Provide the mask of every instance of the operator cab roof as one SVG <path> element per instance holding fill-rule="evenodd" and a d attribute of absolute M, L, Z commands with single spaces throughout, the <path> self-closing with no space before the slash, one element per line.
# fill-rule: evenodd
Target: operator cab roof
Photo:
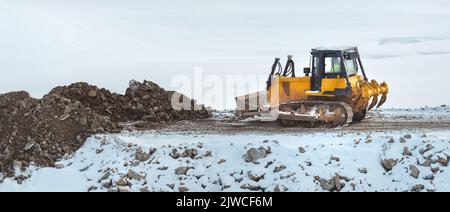
<path fill-rule="evenodd" d="M 357 51 L 357 47 L 343 46 L 338 46 L 336 47 L 320 47 L 314 48 L 313 47 L 312 52 L 335 52 L 340 51 L 342 52 Z"/>

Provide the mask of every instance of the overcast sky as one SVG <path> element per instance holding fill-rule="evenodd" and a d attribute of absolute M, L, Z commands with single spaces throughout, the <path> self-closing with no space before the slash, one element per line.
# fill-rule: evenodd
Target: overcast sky
<path fill-rule="evenodd" d="M 222 0 L 169 0 L 165 1 L 133 0 L 0 0 L 0 93 L 23 89 L 38 97 L 46 93 L 53 87 L 77 81 L 85 81 L 122 93 L 130 79 L 150 79 L 170 89 L 171 76 L 178 74 L 191 74 L 194 67 L 201 66 L 206 74 L 267 74 L 273 57 L 283 57 L 288 54 L 295 54 L 300 67 L 306 65 L 309 49 L 316 46 L 345 45 L 358 45 L 369 65 L 383 63 L 383 58 L 420 55 L 450 54 L 450 2 L 446 0 L 423 1 L 419 0 L 381 1 L 332 0 L 312 1 Z M 392 106 L 402 106 L 402 102 L 410 103 L 412 99 L 397 100 L 409 90 L 404 88 Z M 366 70 L 375 72 L 372 76 L 389 78 L 374 70 Z"/>

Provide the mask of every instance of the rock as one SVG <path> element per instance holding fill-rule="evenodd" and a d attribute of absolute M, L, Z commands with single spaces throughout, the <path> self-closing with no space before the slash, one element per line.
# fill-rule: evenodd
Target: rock
<path fill-rule="evenodd" d="M 406 142 L 406 138 L 402 137 L 399 138 L 400 143 L 405 143 Z"/>
<path fill-rule="evenodd" d="M 432 161 L 430 159 L 426 159 L 422 164 L 419 164 L 425 167 L 430 167 L 432 165 Z"/>
<path fill-rule="evenodd" d="M 258 162 L 256 161 L 262 158 L 265 158 L 267 155 L 271 153 L 270 146 L 269 148 L 261 147 L 257 148 L 259 149 L 253 148 L 249 149 L 245 155 L 244 156 L 244 160 L 247 162 L 254 162 L 252 163 Z"/>
<path fill-rule="evenodd" d="M 177 149 L 172 149 L 172 151 L 169 155 L 174 159 L 178 159 L 180 156 L 178 152 L 177 153 Z"/>
<path fill-rule="evenodd" d="M 409 134 L 402 136 L 406 139 L 411 139 L 412 137 L 412 135 Z"/>
<path fill-rule="evenodd" d="M 168 169 L 168 167 L 166 166 L 161 166 L 163 167 L 158 167 L 157 170 L 160 170 L 164 171 Z"/>
<path fill-rule="evenodd" d="M 167 184 L 168 187 L 173 190 L 175 186 L 175 184 L 171 183 L 173 184 Z"/>
<path fill-rule="evenodd" d="M 25 145 L 24 150 L 27 151 L 32 149 L 35 145 L 36 144 L 34 140 L 33 140 L 29 142 Z"/>
<path fill-rule="evenodd" d="M 410 168 L 410 174 L 413 178 L 417 179 L 419 175 L 419 169 L 414 165 L 410 165 L 409 170 Z"/>
<path fill-rule="evenodd" d="M 125 179 L 125 178 L 121 178 L 115 182 L 117 186 L 128 186 L 129 184 L 128 180 Z"/>
<path fill-rule="evenodd" d="M 66 167 L 62 164 L 58 164 L 60 163 L 56 164 L 55 165 L 56 170 L 57 169 L 62 169 Z"/>
<path fill-rule="evenodd" d="M 448 158 L 445 158 L 438 156 L 438 158 L 437 162 L 441 164 L 443 166 L 448 166 L 449 160 Z"/>
<path fill-rule="evenodd" d="M 146 185 L 145 187 L 141 187 L 140 190 L 140 192 L 144 193 L 149 192 L 150 192 L 150 191 Z"/>
<path fill-rule="evenodd" d="M 105 189 L 110 189 L 113 185 L 112 180 L 108 180 L 110 181 L 102 182 L 102 187 L 107 188 Z"/>
<path fill-rule="evenodd" d="M 96 186 L 90 186 L 87 191 L 90 192 L 98 189 L 98 187 Z"/>
<path fill-rule="evenodd" d="M 366 168 L 362 167 L 364 168 L 359 168 L 358 171 L 363 174 L 366 174 L 367 172 L 367 168 Z"/>
<path fill-rule="evenodd" d="M 332 155 L 330 158 L 330 162 L 334 160 L 334 161 L 339 162 L 340 160 L 340 158 Z"/>
<path fill-rule="evenodd" d="M 182 154 L 181 157 L 190 157 L 192 159 L 196 158 L 194 157 L 197 156 L 198 152 L 196 149 L 189 149 L 185 150 Z"/>
<path fill-rule="evenodd" d="M 421 138 L 426 138 L 427 136 L 425 133 L 421 135 Z"/>
<path fill-rule="evenodd" d="M 109 171 L 108 171 L 100 178 L 99 182 L 103 181 L 107 179 L 111 176 L 111 172 Z"/>
<path fill-rule="evenodd" d="M 412 154 L 408 147 L 404 147 L 403 151 L 403 155 L 406 156 L 412 156 Z"/>
<path fill-rule="evenodd" d="M 274 189 L 274 192 L 281 192 L 281 190 L 279 186 L 277 184 Z"/>
<path fill-rule="evenodd" d="M 323 179 L 317 176 L 315 178 L 316 181 L 319 181 L 321 187 L 325 190 L 331 192 L 335 191 L 339 191 L 343 188 L 343 184 L 340 181 L 341 179 L 339 175 L 337 174 L 329 180 Z"/>
<path fill-rule="evenodd" d="M 431 167 L 431 171 L 434 173 L 436 173 L 441 169 L 438 167 L 434 167 L 432 169 Z"/>
<path fill-rule="evenodd" d="M 179 167 L 175 169 L 175 174 L 180 175 L 186 175 L 186 174 L 189 169 L 188 167 L 182 166 L 183 167 Z"/>
<path fill-rule="evenodd" d="M 306 152 L 305 148 L 301 147 L 299 147 L 299 152 L 303 154 L 304 153 Z"/>
<path fill-rule="evenodd" d="M 425 187 L 421 184 L 417 184 L 410 190 L 413 192 L 419 192 L 423 190 L 424 188 Z"/>
<path fill-rule="evenodd" d="M 130 187 L 126 186 L 118 186 L 117 189 L 118 192 L 122 193 L 126 193 L 130 192 Z"/>
<path fill-rule="evenodd" d="M 275 167 L 273 172 L 276 173 L 281 171 L 287 168 L 286 167 L 285 165 L 279 165 L 281 166 L 277 166 Z"/>
<path fill-rule="evenodd" d="M 428 151 L 433 149 L 435 147 L 431 144 L 427 144 L 426 147 L 419 150 L 419 153 L 423 155 L 425 153 Z"/>
<path fill-rule="evenodd" d="M 249 171 L 248 176 L 252 181 L 258 182 L 265 177 L 263 176 L 265 175 L 257 175 L 250 172 Z"/>
<path fill-rule="evenodd" d="M 146 177 L 137 173 L 132 170 L 129 170 L 126 176 L 130 179 L 138 180 L 139 181 L 144 179 Z"/>
<path fill-rule="evenodd" d="M 148 160 L 150 158 L 150 154 L 144 152 L 142 148 L 140 147 L 139 147 L 136 152 L 135 156 L 136 160 L 141 161 L 139 162 L 144 162 Z"/>
<path fill-rule="evenodd" d="M 422 178 L 425 180 L 434 180 L 434 175 L 432 174 L 429 175 L 425 176 Z"/>
<path fill-rule="evenodd" d="M 221 159 L 218 163 L 219 164 L 225 163 L 227 161 L 225 159 Z"/>
<path fill-rule="evenodd" d="M 87 171 L 92 165 L 93 164 L 89 165 L 79 170 L 81 172 Z"/>
<path fill-rule="evenodd" d="M 205 155 L 203 156 L 206 157 L 212 157 L 212 151 L 206 151 Z"/>
<path fill-rule="evenodd" d="M 96 149 L 96 154 L 99 154 L 103 152 L 103 149 Z"/>
<path fill-rule="evenodd" d="M 371 143 L 373 140 L 370 136 L 366 138 L 365 143 L 368 144 L 366 143 Z"/>
<path fill-rule="evenodd" d="M 97 95 L 97 91 L 95 90 L 92 90 L 88 91 L 88 96 L 92 98 L 96 97 Z"/>
<path fill-rule="evenodd" d="M 393 137 L 390 137 L 389 141 L 388 139 L 388 143 L 395 143 L 395 139 Z"/>
<path fill-rule="evenodd" d="M 382 167 L 388 172 L 397 164 L 397 160 L 389 159 L 382 159 L 381 162 Z"/>
<path fill-rule="evenodd" d="M 179 188 L 179 192 L 187 192 L 190 190 L 188 188 L 184 186 L 180 186 Z"/>
<path fill-rule="evenodd" d="M 340 191 L 342 189 L 342 185 L 340 181 L 340 176 L 336 174 L 332 179 L 334 183 L 334 185 L 337 191 Z"/>

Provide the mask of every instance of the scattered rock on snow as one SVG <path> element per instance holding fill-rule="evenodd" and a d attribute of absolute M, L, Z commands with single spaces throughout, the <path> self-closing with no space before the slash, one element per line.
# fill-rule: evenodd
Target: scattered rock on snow
<path fill-rule="evenodd" d="M 333 156 L 333 154 L 330 158 L 330 162 L 334 160 L 334 161 L 339 162 L 340 160 L 340 158 L 336 156 Z"/>
<path fill-rule="evenodd" d="M 393 167 L 397 164 L 397 160 L 391 159 L 382 159 L 381 162 L 382 167 L 388 172 L 388 171 L 392 170 Z"/>
<path fill-rule="evenodd" d="M 433 149 L 435 147 L 431 144 L 427 144 L 426 147 L 419 150 L 419 153 L 423 155 L 425 153 L 428 151 Z"/>
<path fill-rule="evenodd" d="M 146 186 L 145 187 L 141 187 L 140 190 L 140 192 L 145 193 L 146 192 L 150 192 L 149 188 Z"/>
<path fill-rule="evenodd" d="M 419 192 L 423 190 L 424 189 L 424 185 L 420 184 L 417 184 L 415 185 L 411 188 L 412 193 L 413 192 Z"/>
<path fill-rule="evenodd" d="M 389 138 L 388 143 L 395 143 L 395 141 L 394 137 L 390 137 L 390 140 Z"/>
<path fill-rule="evenodd" d="M 157 170 L 162 170 L 163 171 L 168 169 L 168 167 L 166 166 L 161 166 L 163 167 L 158 167 Z"/>
<path fill-rule="evenodd" d="M 276 173 L 281 171 L 287 168 L 286 167 L 285 165 L 279 165 L 281 166 L 277 166 L 275 167 L 273 172 Z"/>
<path fill-rule="evenodd" d="M 403 151 L 403 155 L 406 156 L 412 156 L 412 154 L 408 147 L 404 147 Z"/>
<path fill-rule="evenodd" d="M 130 179 L 138 180 L 139 181 L 145 178 L 145 176 L 139 174 L 130 169 L 127 174 L 126 176 Z"/>
<path fill-rule="evenodd" d="M 62 164 L 58 164 L 60 163 L 56 164 L 55 165 L 56 170 L 57 169 L 62 169 L 66 167 Z"/>
<path fill-rule="evenodd" d="M 183 167 L 179 167 L 175 169 L 175 174 L 180 175 L 186 175 L 186 174 L 189 169 L 188 167 L 182 166 Z"/>
<path fill-rule="evenodd" d="M 90 186 L 87 191 L 89 192 L 97 190 L 99 188 L 96 186 Z"/>
<path fill-rule="evenodd" d="M 360 168 L 357 170 L 361 173 L 366 174 L 367 172 L 367 168 L 366 168 L 362 167 L 364 168 Z"/>
<path fill-rule="evenodd" d="M 140 147 L 136 150 L 135 159 L 141 162 L 144 162 L 148 160 L 148 158 L 149 160 L 151 155 L 143 151 L 144 150 Z"/>
<path fill-rule="evenodd" d="M 304 153 L 306 152 L 304 147 L 299 147 L 299 152 L 303 154 Z"/>
<path fill-rule="evenodd" d="M 271 151 L 270 146 L 269 148 L 261 147 L 257 148 L 259 149 L 253 148 L 249 149 L 245 155 L 244 156 L 245 161 L 247 162 L 251 162 L 256 163 L 258 159 L 265 158 L 269 153 L 270 155 Z"/>
<path fill-rule="evenodd" d="M 117 186 L 128 186 L 129 184 L 128 180 L 125 179 L 125 178 L 121 178 L 115 182 Z"/>
<path fill-rule="evenodd" d="M 181 157 L 185 158 L 186 157 L 190 157 L 192 159 L 196 158 L 194 157 L 197 156 L 198 152 L 196 149 L 188 149 L 184 151 L 181 155 Z"/>
<path fill-rule="evenodd" d="M 258 182 L 262 179 L 264 178 L 264 173 L 263 175 L 259 175 L 249 172 L 248 175 L 248 177 L 252 180 L 256 182 Z"/>
<path fill-rule="evenodd" d="M 438 156 L 438 158 L 437 162 L 441 164 L 443 166 L 447 166 L 449 162 L 448 156 L 447 158 L 445 158 Z"/>
<path fill-rule="evenodd" d="M 406 142 L 406 138 L 404 138 L 403 136 L 399 138 L 400 143 L 405 143 Z"/>
<path fill-rule="evenodd" d="M 431 170 L 433 173 L 437 173 L 440 169 L 439 167 L 432 167 Z"/>
<path fill-rule="evenodd" d="M 188 188 L 184 186 L 180 186 L 179 188 L 179 192 L 187 192 L 190 190 Z"/>
<path fill-rule="evenodd" d="M 416 179 L 418 178 L 419 174 L 419 169 L 414 165 L 410 165 L 409 170 L 410 168 L 410 175 Z"/>
<path fill-rule="evenodd" d="M 343 187 L 345 185 L 340 182 L 341 178 L 342 177 L 337 174 L 328 180 L 320 178 L 319 176 L 314 176 L 315 180 L 319 182 L 321 187 L 325 190 L 331 192 L 336 191 L 340 191 Z"/>

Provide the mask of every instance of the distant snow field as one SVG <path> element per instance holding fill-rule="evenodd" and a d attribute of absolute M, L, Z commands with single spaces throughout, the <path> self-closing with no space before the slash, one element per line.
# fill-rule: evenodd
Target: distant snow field
<path fill-rule="evenodd" d="M 421 132 L 417 131 L 397 131 L 393 132 L 355 133 L 280 134 L 276 135 L 229 135 L 176 134 L 174 133 L 162 134 L 154 132 L 136 133 L 125 133 L 114 135 L 99 135 L 91 137 L 74 155 L 68 156 L 59 162 L 56 168 L 39 168 L 33 167 L 24 172 L 17 171 L 16 176 L 26 177 L 20 185 L 13 179 L 0 179 L 0 191 L 170 191 L 198 191 L 202 192 L 217 191 L 285 191 L 289 192 L 304 191 L 450 191 L 450 170 L 447 165 L 450 158 L 450 131 Z"/>

